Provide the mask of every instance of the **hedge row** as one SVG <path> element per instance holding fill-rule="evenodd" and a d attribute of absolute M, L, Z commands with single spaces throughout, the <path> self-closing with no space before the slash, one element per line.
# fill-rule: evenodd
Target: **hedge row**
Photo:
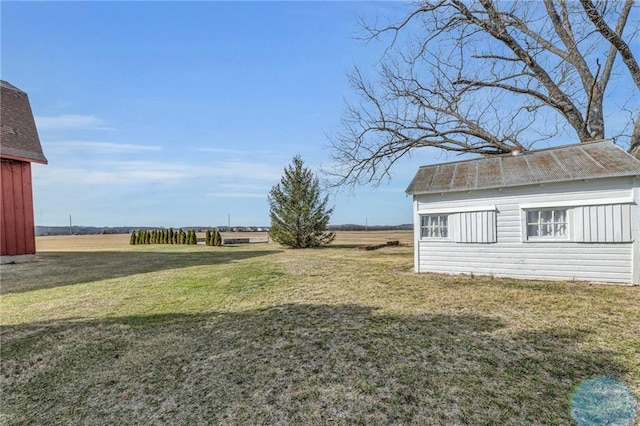
<path fill-rule="evenodd" d="M 214 231 L 207 230 L 205 234 L 205 244 L 208 246 L 221 246 L 222 244 L 222 238 L 220 232 L 214 230 Z"/>
<path fill-rule="evenodd" d="M 130 241 L 130 245 L 153 244 L 197 244 L 197 238 L 195 230 L 191 230 L 185 231 L 181 229 L 173 230 L 173 227 L 168 229 L 151 230 L 140 230 L 131 232 Z"/>

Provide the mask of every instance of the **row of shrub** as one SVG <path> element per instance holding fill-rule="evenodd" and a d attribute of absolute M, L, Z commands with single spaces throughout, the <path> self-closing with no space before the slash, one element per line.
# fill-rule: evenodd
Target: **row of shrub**
<path fill-rule="evenodd" d="M 222 238 L 221 233 L 215 230 L 213 231 L 207 229 L 206 233 L 205 234 L 205 244 L 208 246 L 221 246 L 222 244 Z"/>
<path fill-rule="evenodd" d="M 181 229 L 175 230 L 171 228 L 168 229 L 150 230 L 140 230 L 131 232 L 130 241 L 130 245 L 155 244 L 197 244 L 197 238 L 195 229 L 185 231 Z"/>

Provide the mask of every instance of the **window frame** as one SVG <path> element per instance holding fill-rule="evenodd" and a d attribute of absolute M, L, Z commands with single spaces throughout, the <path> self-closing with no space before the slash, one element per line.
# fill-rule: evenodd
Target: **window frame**
<path fill-rule="evenodd" d="M 450 225 L 449 214 L 439 214 L 420 214 L 420 240 L 437 241 L 447 241 L 451 240 Z M 427 218 L 438 218 L 438 223 L 435 225 L 425 225 L 424 220 Z M 439 236 L 425 236 L 425 229 L 438 230 Z M 442 232 L 443 228 L 446 232 L 446 236 L 442 236 Z M 443 227 L 442 219 L 444 219 L 444 225 Z"/>
<path fill-rule="evenodd" d="M 526 242 L 566 242 L 571 240 L 572 209 L 564 207 L 550 207 L 533 208 L 523 209 L 523 215 L 522 219 L 523 225 L 523 240 Z M 542 227 L 549 227 L 551 231 L 551 235 L 541 235 Z M 536 235 L 530 235 L 530 226 L 536 226 L 538 231 Z M 562 226 L 564 230 L 563 235 L 556 235 L 558 226 Z M 564 220 L 557 220 L 557 212 L 564 212 Z M 537 221 L 531 221 L 530 217 L 530 213 L 537 213 Z M 551 220 L 544 220 L 543 214 L 551 212 Z"/>

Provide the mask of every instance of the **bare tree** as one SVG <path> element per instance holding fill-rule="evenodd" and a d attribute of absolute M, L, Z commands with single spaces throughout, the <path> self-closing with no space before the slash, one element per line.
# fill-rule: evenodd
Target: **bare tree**
<path fill-rule="evenodd" d="M 397 160 L 419 148 L 433 147 L 448 151 L 492 155 L 530 149 L 538 142 L 560 136 L 582 142 L 614 138 L 640 159 L 640 68 L 628 42 L 637 35 L 638 22 L 627 23 L 638 5 L 632 1 L 552 0 L 495 2 L 491 0 L 464 1 L 454 0 L 420 1 L 411 13 L 398 23 L 381 27 L 364 25 L 369 40 L 391 37 L 391 41 L 380 64 L 378 79 L 371 83 L 361 69 L 355 68 L 348 76 L 360 99 L 359 103 L 348 103 L 343 118 L 344 130 L 331 139 L 338 184 L 378 183 L 387 176 Z M 614 108 L 618 118 L 623 117 L 628 125 L 617 134 L 606 133 L 605 108 Z M 619 101 L 621 93 L 616 93 L 615 103 L 609 99 L 612 91 L 625 86 L 626 102 Z"/>

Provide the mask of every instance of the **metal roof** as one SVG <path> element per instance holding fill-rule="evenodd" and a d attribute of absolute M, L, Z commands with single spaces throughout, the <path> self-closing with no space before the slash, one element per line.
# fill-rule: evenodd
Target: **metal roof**
<path fill-rule="evenodd" d="M 48 163 L 43 153 L 27 94 L 9 83 L 0 79 L 0 126 L 1 130 L 0 137 L 0 157 L 31 162 Z"/>
<path fill-rule="evenodd" d="M 497 156 L 420 167 L 406 191 L 407 194 L 427 194 L 497 188 L 577 180 L 629 176 L 640 176 L 640 161 L 608 141 L 597 141 L 532 151 L 527 151 L 519 155 L 506 154 Z"/>

